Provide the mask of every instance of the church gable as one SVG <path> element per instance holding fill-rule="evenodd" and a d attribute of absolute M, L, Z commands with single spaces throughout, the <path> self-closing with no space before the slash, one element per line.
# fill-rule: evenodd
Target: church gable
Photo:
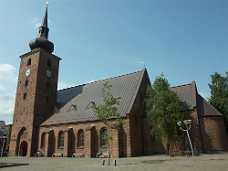
<path fill-rule="evenodd" d="M 216 109 L 206 100 L 197 92 L 196 83 L 193 81 L 192 83 L 173 87 L 170 89 L 175 92 L 181 101 L 185 103 L 187 105 L 187 109 L 190 110 L 197 108 L 200 115 L 205 117 L 208 116 L 222 116 L 222 114 Z"/>
<path fill-rule="evenodd" d="M 60 107 L 58 112 L 52 115 L 49 119 L 45 121 L 42 125 L 47 125 L 69 123 L 82 122 L 89 121 L 93 121 L 97 120 L 96 115 L 88 108 L 89 102 L 94 102 L 97 104 L 102 103 L 103 99 L 102 91 L 103 85 L 107 81 L 112 87 L 112 92 L 113 96 L 117 97 L 121 97 L 120 104 L 118 107 L 118 111 L 124 118 L 131 110 L 134 102 L 144 75 L 146 71 L 145 69 L 140 71 L 129 74 L 103 80 L 101 80 L 86 84 L 58 91 L 57 100 L 59 108 Z"/>
<path fill-rule="evenodd" d="M 193 81 L 192 83 L 178 86 L 172 87 L 171 88 L 172 91 L 176 93 L 180 100 L 183 102 L 187 105 L 187 109 L 189 110 L 193 109 L 197 106 L 196 97 L 196 89 L 195 84 Z"/>
<path fill-rule="evenodd" d="M 211 116 L 218 116 L 222 117 L 223 115 L 214 107 L 201 96 L 199 94 L 197 97 L 197 101 L 199 105 L 198 106 L 199 111 L 200 115 L 204 117 Z"/>

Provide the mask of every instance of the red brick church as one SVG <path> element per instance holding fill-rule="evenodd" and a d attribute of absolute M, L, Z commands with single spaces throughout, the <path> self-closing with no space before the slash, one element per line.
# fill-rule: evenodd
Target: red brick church
<path fill-rule="evenodd" d="M 146 69 L 132 73 L 89 83 L 57 91 L 57 88 L 60 58 L 53 54 L 54 48 L 54 44 L 48 40 L 48 14 L 47 7 L 42 24 L 39 28 L 38 37 L 29 43 L 31 51 L 20 56 L 21 60 L 18 81 L 14 114 L 10 145 L 9 151 L 10 155 L 29 156 L 35 155 L 38 151 L 45 156 L 50 156 L 59 155 L 66 156 L 95 157 L 99 154 L 107 151 L 108 146 L 107 142 L 102 137 L 110 131 L 113 137 L 110 143 L 112 156 L 119 157 L 133 156 L 165 152 L 161 145 L 156 144 L 150 133 L 144 109 L 144 100 L 146 87 L 151 83 Z M 192 123 L 191 139 L 192 137 L 194 149 L 204 152 L 211 151 L 222 151 L 227 149 L 227 135 L 225 131 L 223 116 L 202 97 L 198 94 L 197 90 L 196 82 L 171 88 L 181 100 L 187 104 L 187 110 L 191 112 Z M 105 124 L 98 120 L 93 112 L 87 108 L 88 104 L 92 101 L 98 104 L 102 101 L 102 93 L 103 83 L 107 81 L 112 85 L 112 94 L 116 97 L 121 97 L 120 105 L 118 107 L 118 111 L 124 119 L 122 131 L 112 130 L 108 129 Z"/>

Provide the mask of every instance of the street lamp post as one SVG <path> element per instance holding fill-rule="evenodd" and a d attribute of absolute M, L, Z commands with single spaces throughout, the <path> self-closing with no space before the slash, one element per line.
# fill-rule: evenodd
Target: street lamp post
<path fill-rule="evenodd" d="M 192 155 L 193 156 L 194 156 L 194 152 L 191 140 L 189 133 L 189 131 L 191 128 L 192 121 L 190 120 L 185 120 L 182 122 L 183 121 L 178 121 L 177 124 L 183 132 L 186 132 L 188 139 Z M 183 124 L 185 126 L 183 129 Z"/>

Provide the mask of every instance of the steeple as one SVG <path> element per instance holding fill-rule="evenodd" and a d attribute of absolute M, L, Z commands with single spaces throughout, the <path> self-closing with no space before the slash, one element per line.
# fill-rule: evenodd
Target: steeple
<path fill-rule="evenodd" d="M 48 25 L 48 3 L 46 3 L 45 15 L 44 15 L 43 19 L 42 24 L 39 28 L 39 32 L 38 36 L 40 37 L 44 37 L 44 38 L 48 39 L 48 34 L 49 30 Z"/>
<path fill-rule="evenodd" d="M 34 40 L 32 40 L 29 44 L 31 50 L 38 49 L 36 48 L 41 48 L 45 50 L 50 53 L 52 53 L 54 50 L 54 44 L 50 41 L 48 39 L 48 34 L 49 30 L 48 25 L 48 3 L 46 3 L 45 12 L 45 14 L 43 18 L 42 23 L 38 30 L 38 37 Z"/>

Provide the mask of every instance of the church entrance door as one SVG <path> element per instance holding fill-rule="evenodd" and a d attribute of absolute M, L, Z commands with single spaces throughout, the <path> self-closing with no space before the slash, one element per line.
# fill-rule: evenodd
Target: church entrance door
<path fill-rule="evenodd" d="M 19 154 L 21 156 L 26 156 L 27 154 L 27 149 L 28 145 L 26 141 L 22 141 L 20 145 Z"/>

